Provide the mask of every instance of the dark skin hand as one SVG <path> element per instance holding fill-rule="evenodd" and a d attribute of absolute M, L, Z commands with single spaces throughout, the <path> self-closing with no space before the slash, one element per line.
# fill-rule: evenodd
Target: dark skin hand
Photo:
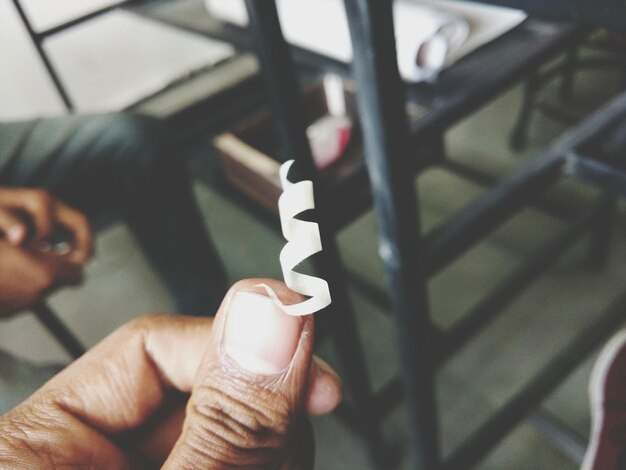
<path fill-rule="evenodd" d="M 119 329 L 49 382 L 24 403 L 0 418 L 0 468 L 25 469 L 84 468 L 136 469 L 141 468 L 200 469 L 246 468 L 255 469 L 289 469 L 312 468 L 312 439 L 305 426 L 305 414 L 320 414 L 330 412 L 341 400 L 341 384 L 336 374 L 313 354 L 313 316 L 289 317 L 267 295 L 260 283 L 269 285 L 285 305 L 304 300 L 278 281 L 257 279 L 238 282 L 229 292 L 214 319 L 163 315 L 142 317 Z"/>
<path fill-rule="evenodd" d="M 0 188 L 0 231 L 3 236 L 0 240 L 0 317 L 5 317 L 24 309 L 41 300 L 50 292 L 59 286 L 78 284 L 82 278 L 82 266 L 91 257 L 93 249 L 92 234 L 88 220 L 84 215 L 53 197 L 42 189 Z M 71 248 L 68 253 L 60 254 L 42 248 L 47 240 L 59 232 L 65 233 L 69 240 Z"/>
<path fill-rule="evenodd" d="M 35 248 L 23 247 L 17 247 L 3 240 L 0 244 L 0 317 L 6 317 L 29 307 L 35 303 L 44 299 L 46 295 L 59 286 L 78 284 L 82 278 L 82 270 L 81 266 L 67 260 L 65 256 L 60 256 L 53 253 L 42 252 Z"/>

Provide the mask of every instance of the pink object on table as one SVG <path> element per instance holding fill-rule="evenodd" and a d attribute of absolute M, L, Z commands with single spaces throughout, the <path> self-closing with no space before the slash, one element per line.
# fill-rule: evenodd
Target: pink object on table
<path fill-rule="evenodd" d="M 323 169 L 329 166 L 337 160 L 344 152 L 349 142 L 352 132 L 352 121 L 347 115 L 326 115 L 316 121 L 307 128 L 307 134 L 314 162 L 318 169 Z"/>

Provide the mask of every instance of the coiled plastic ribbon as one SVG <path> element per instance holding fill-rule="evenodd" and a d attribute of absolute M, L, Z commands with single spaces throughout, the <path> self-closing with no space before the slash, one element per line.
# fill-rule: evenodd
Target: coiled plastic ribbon
<path fill-rule="evenodd" d="M 311 181 L 307 180 L 292 183 L 287 176 L 294 160 L 289 160 L 282 165 L 279 172 L 283 192 L 279 198 L 278 203 L 282 232 L 287 242 L 281 252 L 279 257 L 285 283 L 291 289 L 310 298 L 298 304 L 280 306 L 288 314 L 298 316 L 314 313 L 330 305 L 331 299 L 329 287 L 326 280 L 310 275 L 299 273 L 294 270 L 301 262 L 322 250 L 321 238 L 318 223 L 299 220 L 294 217 L 303 212 L 314 208 L 313 185 Z"/>

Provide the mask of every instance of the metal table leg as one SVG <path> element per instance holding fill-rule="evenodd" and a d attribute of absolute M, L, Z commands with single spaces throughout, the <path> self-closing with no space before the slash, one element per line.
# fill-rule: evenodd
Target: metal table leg
<path fill-rule="evenodd" d="M 424 245 L 417 217 L 417 205 L 409 147 L 408 125 L 404 105 L 404 88 L 399 75 L 397 63 L 391 2 L 376 0 L 344 0 L 354 49 L 353 70 L 358 90 L 357 96 L 364 139 L 366 161 L 372 186 L 374 204 L 380 228 L 380 255 L 384 260 L 401 359 L 410 433 L 410 461 L 412 468 L 425 470 L 435 468 L 439 460 L 439 441 L 434 392 L 435 366 L 432 353 L 434 346 L 433 326 L 429 316 L 424 258 Z"/>

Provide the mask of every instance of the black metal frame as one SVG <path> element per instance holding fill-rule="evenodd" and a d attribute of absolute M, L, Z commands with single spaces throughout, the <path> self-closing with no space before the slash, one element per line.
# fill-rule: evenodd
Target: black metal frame
<path fill-rule="evenodd" d="M 573 89 L 575 74 L 581 70 L 604 69 L 611 69 L 622 72 L 621 84 L 622 88 L 626 87 L 626 58 L 619 46 L 622 44 L 613 44 L 609 40 L 601 41 L 594 41 L 590 31 L 588 40 L 570 48 L 561 61 L 545 70 L 534 70 L 529 74 L 525 84 L 522 104 L 518 118 L 511 133 L 510 142 L 512 149 L 519 151 L 525 149 L 528 128 L 532 111 L 536 109 L 548 117 L 568 125 L 573 125 L 582 120 L 586 115 L 567 106 L 573 95 Z M 544 99 L 541 95 L 542 89 L 556 78 L 560 80 L 558 102 L 551 102 Z M 604 57 L 581 58 L 578 51 L 584 46 L 605 53 L 609 52 L 610 56 Z"/>
<path fill-rule="evenodd" d="M 46 303 L 42 302 L 35 305 L 31 308 L 38 320 L 59 343 L 72 358 L 76 359 L 84 354 L 86 350 L 82 344 L 59 318 L 51 308 Z"/>
<path fill-rule="evenodd" d="M 435 468 L 439 458 L 439 441 L 434 392 L 435 365 L 431 353 L 438 343 L 439 336 L 429 316 L 429 306 L 427 294 L 427 270 L 425 260 L 425 249 L 418 221 L 413 166 L 409 153 L 409 138 L 407 118 L 404 106 L 404 88 L 398 72 L 391 3 L 377 0 L 345 1 L 354 52 L 353 71 L 358 90 L 357 99 L 364 142 L 365 154 L 379 226 L 379 252 L 385 264 L 392 310 L 395 320 L 405 394 L 412 398 L 406 401 L 411 435 L 411 461 L 416 468 Z"/>
<path fill-rule="evenodd" d="M 365 130 L 366 160 L 372 181 L 374 201 L 379 220 L 381 245 L 396 322 L 403 374 L 405 396 L 410 397 L 407 401 L 411 436 L 411 463 L 413 468 L 437 468 L 441 460 L 438 450 L 438 432 L 434 416 L 436 405 L 433 398 L 435 357 L 448 357 L 484 326 L 519 289 L 550 257 L 542 256 L 508 279 L 450 332 L 436 334 L 429 317 L 425 273 L 435 272 L 460 254 L 525 202 L 532 186 L 549 183 L 558 176 L 561 163 L 556 159 L 547 159 L 521 176 L 517 175 L 468 209 L 458 219 L 453 219 L 436 232 L 428 251 L 420 250 L 420 236 L 416 221 L 415 195 L 413 187 L 413 173 L 400 165 L 409 160 L 406 155 L 408 136 L 401 117 L 404 111 L 401 95 L 402 85 L 397 69 L 393 40 L 393 24 L 390 4 L 373 0 L 347 0 L 346 4 L 355 55 L 353 68 L 359 91 L 361 114 L 361 125 Z M 491 427 L 500 428 L 514 409 L 519 409 L 515 401 L 499 415 L 505 417 L 489 422 L 483 434 L 492 434 Z M 454 468 L 458 460 L 464 469 L 473 463 L 465 447 L 460 447 L 461 457 L 450 461 L 450 468 Z M 553 251 L 560 252 L 565 244 L 558 240 Z M 479 449 L 473 440 L 467 448 Z M 579 224 L 585 229 L 589 224 L 586 219 Z M 482 436 L 476 442 L 487 442 Z"/>
<path fill-rule="evenodd" d="M 579 121 L 584 116 L 578 116 L 570 111 L 556 105 L 543 101 L 540 95 L 541 90 L 557 77 L 561 80 L 559 95 L 561 102 L 565 102 L 571 98 L 575 69 L 577 65 L 577 47 L 567 52 L 562 61 L 546 70 L 535 70 L 530 73 L 524 85 L 524 89 L 521 108 L 516 122 L 510 135 L 510 146 L 517 151 L 525 149 L 528 128 L 533 110 L 538 109 L 546 115 L 568 124 L 572 125 Z"/>
<path fill-rule="evenodd" d="M 325 256 L 318 256 L 313 259 L 316 271 L 330 283 L 333 301 L 329 314 L 322 316 L 322 323 L 318 322 L 318 329 L 328 330 L 334 339 L 334 343 L 341 361 L 349 373 L 346 380 L 358 409 L 366 410 L 372 408 L 373 400 L 370 383 L 347 289 L 345 274 L 334 236 L 329 230 L 324 218 L 328 212 L 324 206 L 324 200 L 319 197 L 319 183 L 305 132 L 304 120 L 301 111 L 297 76 L 290 55 L 289 48 L 282 35 L 275 3 L 270 1 L 245 0 L 251 21 L 251 29 L 259 40 L 257 45 L 259 57 L 274 114 L 281 117 L 276 122 L 280 141 L 286 153 L 296 159 L 299 178 L 311 180 L 318 188 L 315 195 L 318 219 Z M 384 451 L 379 444 L 382 440 L 378 420 L 372 413 L 362 413 L 356 419 L 377 459 L 382 460 Z"/>
<path fill-rule="evenodd" d="M 626 7 L 614 1 L 594 2 L 583 0 L 564 1 L 560 0 L 470 0 L 486 3 L 521 9 L 531 12 L 535 15 L 560 21 L 572 21 L 590 26 L 601 26 L 626 31 L 626 23 L 624 19 L 626 12 Z M 535 103 L 535 95 L 545 82 L 553 78 L 553 74 L 541 74 L 533 71 L 529 76 L 525 87 L 523 104 L 517 122 L 511 135 L 511 145 L 516 151 L 524 148 L 527 129 L 531 110 L 534 106 L 538 106 L 543 112 L 565 122 L 570 123 L 580 117 L 558 107 L 545 103 Z M 559 67 L 561 76 L 560 95 L 561 101 L 566 101 L 571 97 L 574 72 L 577 67 L 623 67 L 623 51 L 617 50 L 617 57 L 613 59 L 588 59 L 582 60 L 578 58 L 577 47 L 573 47 L 567 54 L 563 63 Z"/>
<path fill-rule="evenodd" d="M 593 233 L 592 257 L 605 257 L 603 237 L 608 231 L 616 197 L 611 193 L 602 196 L 594 206 L 575 219 L 565 231 L 541 249 L 521 267 L 498 285 L 472 310 L 447 332 L 433 326 L 429 313 L 426 281 L 524 206 L 537 203 L 543 193 L 571 167 L 571 150 L 578 147 L 626 109 L 626 97 L 611 104 L 555 144 L 536 160 L 497 185 L 459 214 L 424 237 L 416 217 L 417 211 L 414 184 L 415 156 L 408 153 L 425 133 L 428 125 L 409 129 L 404 107 L 405 97 L 396 62 L 391 3 L 374 0 L 345 0 L 354 50 L 353 73 L 357 83 L 360 123 L 363 130 L 366 159 L 380 231 L 380 253 L 385 263 L 389 294 L 377 296 L 382 303 L 389 301 L 394 315 L 402 369 L 402 380 L 391 381 L 373 400 L 369 395 L 356 403 L 357 410 L 343 409 L 343 414 L 363 432 L 363 424 L 374 426 L 405 396 L 410 432 L 411 466 L 420 469 L 464 469 L 473 466 L 509 431 L 532 413 L 546 396 L 595 348 L 624 320 L 622 307 L 626 294 L 550 362 L 444 462 L 440 454 L 434 390 L 435 370 L 464 345 L 535 279 L 546 270 L 582 235 Z M 305 167 L 306 177 L 316 181 L 298 110 L 297 82 L 288 48 L 281 35 L 274 2 L 246 0 L 272 102 L 274 116 L 284 148 Z M 324 261 L 318 264 L 320 275 L 327 276 L 342 307 L 346 306 L 341 293 L 345 288 L 345 276 L 332 235 L 324 228 Z M 354 384 L 368 385 L 357 338 L 344 327 L 340 334 L 344 345 L 357 350 L 340 352 L 344 361 L 350 360 L 346 378 L 352 393 Z M 563 438 L 564 429 L 548 415 L 534 413 L 534 419 L 546 430 L 568 444 L 581 440 Z M 370 449 L 380 448 L 379 430 L 365 429 Z M 323 205 L 318 214 L 323 227 L 325 214 Z M 354 327 L 354 319 L 349 314 L 350 329 Z M 355 375 L 354 364 L 359 364 Z"/>
<path fill-rule="evenodd" d="M 374 197 L 380 225 L 382 244 L 394 243 L 399 252 L 397 257 L 385 260 L 391 283 L 391 296 L 402 297 L 402 286 L 410 277 L 403 280 L 393 279 L 402 262 L 415 262 L 415 249 L 400 252 L 401 244 L 395 240 L 394 227 L 389 218 L 415 218 L 415 211 L 406 201 L 393 205 L 386 202 L 395 188 L 412 185 L 412 175 L 405 173 L 392 173 L 397 161 L 403 159 L 401 150 L 391 148 L 381 149 L 386 137 L 381 131 L 392 134 L 400 129 L 371 96 L 392 83 L 399 84 L 393 50 L 386 48 L 387 54 L 382 54 L 363 38 L 375 38 L 382 28 L 392 37 L 391 7 L 371 0 L 346 0 L 355 51 L 354 68 L 360 92 L 366 96 L 360 100 L 367 112 L 362 114 L 362 125 L 377 129 L 371 135 L 374 142 L 366 143 L 366 151 L 373 155 L 366 159 L 370 173 L 378 173 L 379 189 L 374 181 Z M 435 272 L 440 264 L 429 260 L 433 252 L 446 254 L 444 261 L 450 261 L 508 216 L 513 215 L 515 209 L 536 196 L 566 170 L 581 178 L 589 160 L 576 159 L 577 165 L 572 170 L 572 150 L 578 147 L 626 110 L 626 96 L 622 96 L 553 146 L 551 150 L 524 169 L 516 173 L 463 212 L 459 217 L 448 222 L 433 235 L 434 242 L 421 261 Z M 547 396 L 574 367 L 623 321 L 622 298 L 593 325 L 581 334 L 501 409 L 497 412 L 441 466 L 447 469 L 472 467 L 510 430 Z M 448 332 L 443 333 L 441 357 L 446 359 L 457 350 L 540 272 L 557 259 L 576 238 L 595 226 L 595 233 L 607 233 L 609 226 L 601 223 L 611 219 L 615 198 L 611 191 L 597 205 L 573 224 L 568 230 L 531 259 Z M 401 354 L 405 355 L 403 363 L 405 377 L 414 374 L 411 381 L 405 381 L 405 390 L 411 392 L 410 385 L 422 379 L 421 386 L 430 391 L 429 375 L 416 372 L 421 360 L 401 344 L 421 337 L 419 332 L 409 339 L 404 334 L 416 321 L 406 321 L 406 317 L 427 315 L 424 305 L 424 296 L 410 305 L 396 300 L 395 304 Z M 414 468 L 438 468 L 439 462 L 432 459 L 431 436 L 424 440 L 423 417 L 409 406 L 409 419 L 412 425 L 412 450 L 418 450 L 411 461 Z M 616 181 L 615 172 L 605 168 L 603 176 L 613 182 L 612 191 L 624 181 Z M 403 112 L 402 107 L 391 97 L 386 106 L 396 105 L 396 112 Z M 419 395 L 407 395 L 410 401 L 422 401 Z M 605 244 L 596 242 L 591 246 L 596 250 L 604 248 Z M 378 67 L 385 71 L 383 80 L 377 72 Z M 437 428 L 432 426 L 432 434 L 436 436 Z M 381 48 L 386 39 L 380 37 Z"/>

